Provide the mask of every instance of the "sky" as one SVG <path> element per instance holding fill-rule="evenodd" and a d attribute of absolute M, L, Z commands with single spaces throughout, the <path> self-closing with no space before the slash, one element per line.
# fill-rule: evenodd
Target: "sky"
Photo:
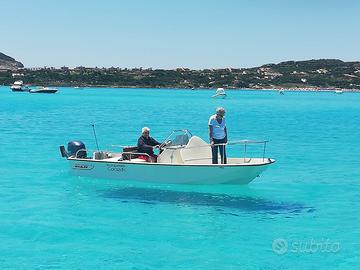
<path fill-rule="evenodd" d="M 284 61 L 332 58 L 347 61 L 360 61 L 360 0 L 354 0 L 198 0 L 25 0 L 0 0 L 0 51 L 23 63 L 25 67 L 60 66 L 112 67 L 133 68 L 137 67 L 170 69 L 184 67 L 193 69 L 214 68 L 243 68 Z"/>

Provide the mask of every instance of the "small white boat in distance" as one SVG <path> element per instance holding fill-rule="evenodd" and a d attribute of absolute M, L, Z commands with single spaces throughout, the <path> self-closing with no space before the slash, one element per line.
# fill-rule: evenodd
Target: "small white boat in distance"
<path fill-rule="evenodd" d="M 39 87 L 35 89 L 32 89 L 28 92 L 33 93 L 55 93 L 59 90 L 56 88 L 43 87 Z"/>
<path fill-rule="evenodd" d="M 342 94 L 344 92 L 341 90 L 335 90 L 335 94 Z"/>
<path fill-rule="evenodd" d="M 225 92 L 224 88 L 217 88 L 215 95 L 212 96 L 212 98 L 222 98 L 222 99 L 226 98 L 227 94 Z"/>
<path fill-rule="evenodd" d="M 60 146 L 61 155 L 69 161 L 71 172 L 78 176 L 102 178 L 115 179 L 119 180 L 174 184 L 248 184 L 257 177 L 270 165 L 276 161 L 270 158 L 265 157 L 265 150 L 267 141 L 250 141 L 246 140 L 237 142 L 227 143 L 228 146 L 238 144 L 244 145 L 244 156 L 240 157 L 227 157 L 227 164 L 212 164 L 211 146 L 200 138 L 196 136 L 192 136 L 188 130 L 175 130 L 171 134 L 160 146 L 161 150 L 156 163 L 152 163 L 145 160 L 146 153 L 137 153 L 137 147 L 124 147 L 122 152 L 96 151 L 89 158 L 85 145 L 79 141 L 72 141 L 68 143 L 67 152 L 64 146 Z M 252 144 L 262 144 L 261 153 L 262 151 L 263 157 L 249 158 L 246 152 L 247 147 Z"/>
<path fill-rule="evenodd" d="M 30 90 L 30 88 L 22 83 L 24 82 L 20 80 L 19 81 L 15 81 L 11 87 L 10 87 L 12 91 L 17 92 L 29 92 Z"/>

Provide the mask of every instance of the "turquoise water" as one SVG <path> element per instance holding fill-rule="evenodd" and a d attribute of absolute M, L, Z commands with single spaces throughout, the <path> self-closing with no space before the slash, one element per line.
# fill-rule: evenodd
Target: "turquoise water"
<path fill-rule="evenodd" d="M 1 184 L 0 193 L 0 269 L 357 269 L 360 262 L 360 172 L 359 152 L 360 94 L 346 93 L 339 95 L 323 93 L 287 92 L 282 96 L 274 91 L 229 91 L 227 100 L 211 100 L 212 91 L 140 89 L 83 89 L 61 88 L 56 95 L 46 95 L 10 92 L 9 87 L 0 87 Z M 266 154 L 278 161 L 249 186 L 178 186 L 119 182 L 111 180 L 78 178 L 69 174 L 67 162 L 60 157 L 58 146 L 75 139 L 83 140 L 88 148 L 96 149 L 90 124 L 95 122 L 100 146 L 109 150 L 112 144 L 134 144 L 142 126 L 150 126 L 154 137 L 161 140 L 173 129 L 188 128 L 195 134 L 207 139 L 207 120 L 217 106 L 224 106 L 227 111 L 227 122 L 230 140 L 249 139 L 270 139 Z M 241 149 L 227 149 L 231 155 L 238 154 Z"/>

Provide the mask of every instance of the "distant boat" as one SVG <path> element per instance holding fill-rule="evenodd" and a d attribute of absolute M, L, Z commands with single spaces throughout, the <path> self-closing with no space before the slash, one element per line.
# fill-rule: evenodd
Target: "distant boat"
<path fill-rule="evenodd" d="M 11 87 L 10 87 L 12 91 L 17 92 L 29 92 L 30 90 L 29 86 L 23 85 L 23 81 L 19 80 L 20 81 L 15 81 Z"/>
<path fill-rule="evenodd" d="M 212 96 L 212 98 L 221 98 L 223 99 L 227 97 L 227 93 L 226 95 L 224 88 L 217 88 L 215 95 Z"/>
<path fill-rule="evenodd" d="M 344 92 L 341 90 L 335 90 L 335 94 L 342 94 Z"/>
<path fill-rule="evenodd" d="M 59 90 L 55 88 L 43 87 L 39 87 L 35 89 L 32 89 L 28 92 L 33 93 L 55 93 Z"/>

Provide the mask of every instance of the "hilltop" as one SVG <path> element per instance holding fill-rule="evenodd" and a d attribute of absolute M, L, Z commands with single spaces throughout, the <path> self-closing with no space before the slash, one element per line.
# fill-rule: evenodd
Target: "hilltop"
<path fill-rule="evenodd" d="M 19 68 L 23 68 L 24 67 L 22 63 L 15 60 L 15 59 L 0 52 L 0 70 L 15 70 Z"/>
<path fill-rule="evenodd" d="M 260 85 L 272 86 L 273 85 L 280 87 L 295 87 L 328 88 L 337 88 L 360 89 L 360 62 L 346 62 L 336 59 L 319 59 L 321 60 L 292 61 L 282 62 L 278 64 L 267 64 L 255 69 L 259 76 L 259 80 L 258 81 Z"/>
<path fill-rule="evenodd" d="M 21 75 L 25 83 L 37 85 L 72 86 L 130 87 L 173 88 L 211 88 L 224 87 L 228 89 L 248 88 L 255 89 L 291 88 L 312 89 L 328 89 L 336 88 L 360 90 L 360 62 L 346 62 L 336 59 L 318 59 L 320 60 L 288 61 L 275 64 L 268 64 L 251 68 L 235 68 L 213 69 L 193 70 L 186 68 L 178 68 L 173 70 L 136 68 L 132 69 L 111 67 L 112 68 L 96 68 L 82 67 L 70 68 L 66 67 L 58 68 L 49 68 L 23 69 Z M 0 72 L 0 84 L 11 84 L 16 76 L 10 72 Z"/>

